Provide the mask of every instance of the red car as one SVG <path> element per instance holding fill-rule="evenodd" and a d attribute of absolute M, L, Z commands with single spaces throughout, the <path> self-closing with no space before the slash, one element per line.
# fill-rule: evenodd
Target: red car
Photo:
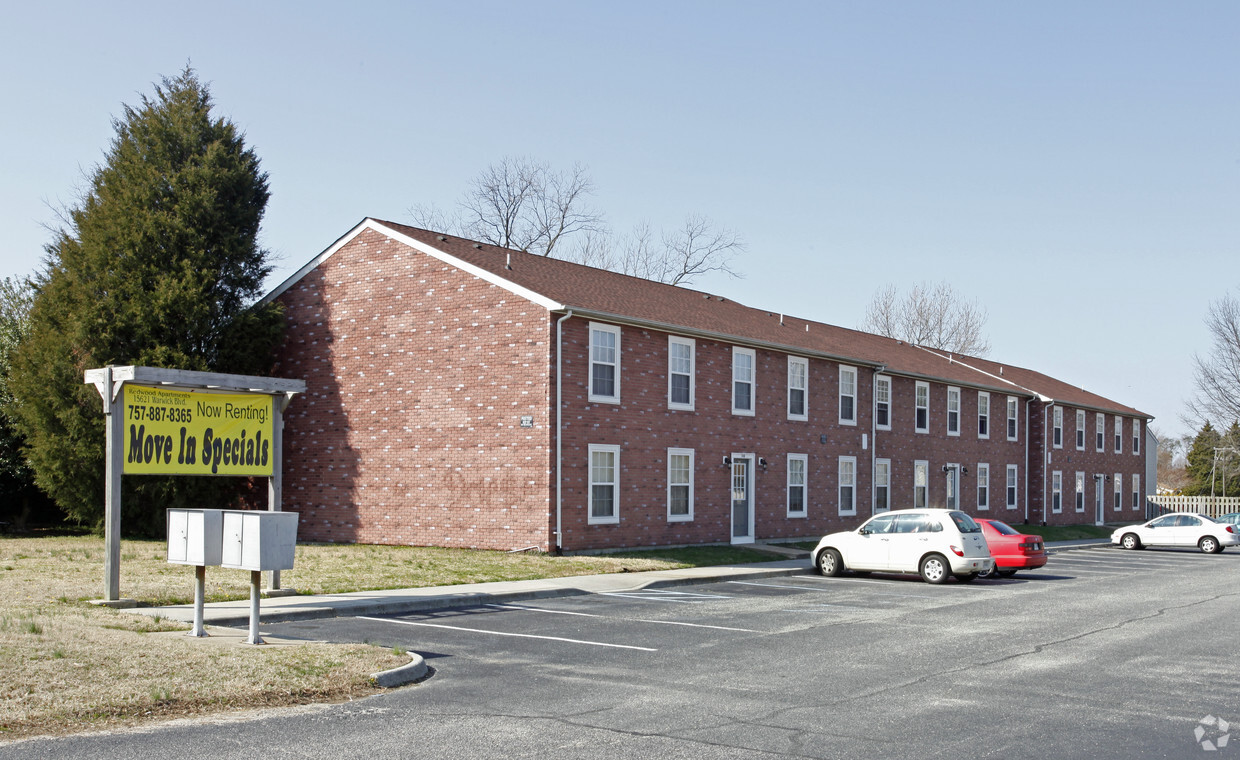
<path fill-rule="evenodd" d="M 1022 534 L 1003 522 L 996 520 L 976 518 L 976 522 L 981 525 L 985 539 L 995 562 L 993 571 L 988 577 L 1000 576 L 1009 578 L 1019 570 L 1037 569 L 1044 566 L 1047 561 L 1047 553 L 1041 536 Z"/>

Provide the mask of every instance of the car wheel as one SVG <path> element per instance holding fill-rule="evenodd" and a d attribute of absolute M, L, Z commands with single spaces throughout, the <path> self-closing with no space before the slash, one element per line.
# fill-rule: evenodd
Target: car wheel
<path fill-rule="evenodd" d="M 980 574 L 976 573 L 967 573 L 965 574 L 960 574 L 955 576 L 958 581 L 964 583 L 970 583 L 977 579 Z"/>
<path fill-rule="evenodd" d="M 1222 548 L 1217 539 L 1212 536 L 1204 536 L 1199 540 L 1198 545 L 1200 549 L 1203 553 L 1218 553 Z"/>
<path fill-rule="evenodd" d="M 1141 542 L 1138 536 L 1133 533 L 1125 533 L 1121 539 L 1121 546 L 1126 549 L 1138 549 L 1142 548 Z"/>
<path fill-rule="evenodd" d="M 817 565 L 819 571 L 823 576 L 832 577 L 838 576 L 843 571 L 843 564 L 841 556 L 835 549 L 827 548 L 819 555 Z"/>
<path fill-rule="evenodd" d="M 942 555 L 936 554 L 931 554 L 923 558 L 918 569 L 923 580 L 932 584 L 939 584 L 944 583 L 950 574 L 950 566 L 947 561 Z"/>

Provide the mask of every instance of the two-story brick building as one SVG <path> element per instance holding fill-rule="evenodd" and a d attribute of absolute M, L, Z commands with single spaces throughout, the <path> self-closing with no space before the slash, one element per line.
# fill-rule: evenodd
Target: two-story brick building
<path fill-rule="evenodd" d="M 816 536 L 857 522 L 878 510 L 918 505 L 949 506 L 1014 522 L 1093 522 L 1101 503 L 1107 519 L 1141 517 L 1147 485 L 1141 440 L 1149 416 L 1033 371 L 926 349 L 895 340 L 746 306 L 717 296 L 367 218 L 268 295 L 284 303 L 289 326 L 276 374 L 306 380 L 308 392 L 285 413 L 285 508 L 300 512 L 303 539 L 510 549 L 532 547 L 570 551 Z M 1092 425 L 1102 425 L 1105 446 L 1097 447 Z"/>

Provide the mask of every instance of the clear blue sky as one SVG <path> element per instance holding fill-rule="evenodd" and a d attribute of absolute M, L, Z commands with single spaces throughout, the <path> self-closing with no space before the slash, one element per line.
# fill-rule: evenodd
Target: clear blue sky
<path fill-rule="evenodd" d="M 189 61 L 210 86 L 219 111 L 243 128 L 272 182 L 262 242 L 279 258 L 273 286 L 367 215 L 407 222 L 414 203 L 452 204 L 475 174 L 506 155 L 526 155 L 561 167 L 585 164 L 599 189 L 595 202 L 621 232 L 644 220 L 669 227 L 698 212 L 746 237 L 745 280 L 709 279 L 694 285 L 752 305 L 855 328 L 876 287 L 947 279 L 988 308 L 992 359 L 1035 368 L 1154 415 L 1161 431 L 1180 434 L 1183 400 L 1191 394 L 1191 355 L 1210 349 L 1202 320 L 1208 303 L 1240 286 L 1240 2 L 685 2 L 522 2 L 363 3 L 222 2 L 8 3 L 1 50 L 4 154 L 0 182 L 0 276 L 27 274 L 38 266 L 56 205 L 70 204 L 113 138 L 111 119 Z"/>

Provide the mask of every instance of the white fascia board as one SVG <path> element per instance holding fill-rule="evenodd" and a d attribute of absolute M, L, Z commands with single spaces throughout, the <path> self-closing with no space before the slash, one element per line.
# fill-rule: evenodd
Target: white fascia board
<path fill-rule="evenodd" d="M 1007 378 L 981 369 L 961 360 L 953 355 L 947 355 L 923 346 L 911 344 L 918 348 L 942 359 L 950 364 L 957 364 L 977 373 L 1001 383 L 1001 386 L 976 386 L 984 389 L 1010 393 L 1014 389 L 1045 403 L 1053 402 L 1054 400 L 1034 390 L 1018 384 Z"/>
<path fill-rule="evenodd" d="M 518 285 L 485 269 L 476 266 L 390 228 L 373 219 L 368 217 L 300 269 L 262 299 L 260 303 L 269 302 L 287 290 L 296 282 L 364 231 L 369 229 L 464 271 L 484 281 L 495 285 L 551 311 L 567 307 L 541 294 Z"/>

